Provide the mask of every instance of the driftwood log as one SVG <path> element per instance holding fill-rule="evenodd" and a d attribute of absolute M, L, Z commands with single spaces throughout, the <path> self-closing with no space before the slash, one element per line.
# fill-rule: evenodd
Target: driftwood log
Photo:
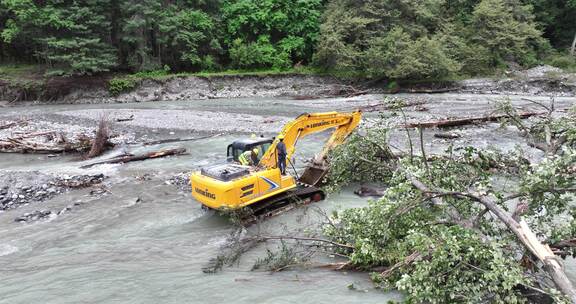
<path fill-rule="evenodd" d="M 134 120 L 134 116 L 133 114 L 128 117 L 124 118 L 117 118 L 116 121 L 119 122 L 123 122 L 130 121 Z"/>
<path fill-rule="evenodd" d="M 448 139 L 456 139 L 461 137 L 461 135 L 456 133 L 435 133 L 434 136 L 435 138 Z"/>
<path fill-rule="evenodd" d="M 408 123 L 401 126 L 407 128 L 431 128 L 436 127 L 440 128 L 460 126 L 478 123 L 483 122 L 491 122 L 498 121 L 505 118 L 510 117 L 506 114 L 499 114 L 495 115 L 491 115 L 472 117 L 463 118 L 455 119 L 445 119 L 441 120 L 424 122 Z M 525 119 L 534 116 L 544 115 L 548 113 L 544 112 L 524 112 L 518 114 L 518 118 Z"/>
<path fill-rule="evenodd" d="M 427 102 L 423 100 L 418 100 L 420 101 L 405 102 L 407 103 L 399 104 L 393 104 L 381 103 L 370 105 L 362 106 L 358 108 L 364 112 L 372 112 L 385 110 L 389 110 L 402 108 L 426 104 Z"/>
<path fill-rule="evenodd" d="M 186 152 L 186 148 L 175 148 L 171 149 L 167 149 L 145 153 L 140 155 L 123 155 L 108 159 L 81 166 L 80 168 L 89 168 L 97 165 L 104 164 L 109 164 L 124 163 L 136 161 L 140 161 L 148 159 L 160 158 L 168 156 L 177 155 L 181 155 Z"/>
<path fill-rule="evenodd" d="M 168 143 L 180 142 L 193 141 L 210 138 L 217 137 L 222 135 L 222 132 L 218 134 L 191 138 L 175 138 L 159 140 L 154 141 L 144 142 L 142 145 L 146 146 L 153 145 Z"/>
<path fill-rule="evenodd" d="M 15 126 L 19 125 L 24 124 L 27 122 L 23 120 L 18 120 L 20 121 L 16 121 L 2 125 L 0 125 L 0 130 L 7 129 L 8 129 Z"/>
<path fill-rule="evenodd" d="M 409 93 L 421 93 L 432 94 L 445 93 L 450 92 L 457 91 L 461 88 L 441 88 L 439 89 L 403 89 L 399 90 L 402 92 Z"/>

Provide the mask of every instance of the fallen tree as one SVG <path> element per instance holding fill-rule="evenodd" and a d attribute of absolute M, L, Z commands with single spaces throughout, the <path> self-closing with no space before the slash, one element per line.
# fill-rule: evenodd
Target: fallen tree
<path fill-rule="evenodd" d="M 87 152 L 85 158 L 92 158 L 102 154 L 105 150 L 114 145 L 109 141 L 110 137 L 107 119 L 102 118 L 100 122 L 93 138 L 85 134 L 76 134 L 69 137 L 62 131 L 53 130 L 17 131 L 11 132 L 9 136 L 0 139 L 0 153 L 27 153 L 48 154 Z M 24 123 L 24 121 L 19 121 L 8 125 L 15 126 Z"/>
<path fill-rule="evenodd" d="M 111 164 L 124 163 L 136 161 L 140 161 L 150 159 L 160 158 L 164 157 L 177 155 L 181 155 L 186 153 L 186 148 L 173 148 L 171 149 L 165 149 L 157 151 L 150 152 L 138 155 L 134 155 L 130 154 L 126 155 L 122 155 L 112 158 L 99 161 L 89 164 L 81 166 L 80 168 L 89 168 L 97 165 L 104 164 Z"/>
<path fill-rule="evenodd" d="M 576 152 L 565 145 L 561 155 L 550 156 L 538 165 L 531 164 L 504 158 L 520 156 L 491 155 L 476 149 L 468 149 L 444 159 L 430 159 L 423 154 L 412 159 L 395 157 L 382 148 L 387 140 L 387 131 L 368 130 L 364 136 L 355 135 L 346 145 L 337 149 L 330 159 L 332 170 L 328 177 L 337 188 L 354 181 L 382 182 L 389 186 L 381 199 L 370 203 L 368 207 L 344 210 L 336 214 L 325 228 L 326 235 L 336 242 L 355 245 L 355 249 L 339 251 L 350 257 L 351 266 L 362 269 L 385 269 L 374 273 L 372 277 L 379 286 L 405 291 L 409 300 L 415 302 L 516 302 L 535 294 L 564 302 L 576 303 L 576 290 L 564 272 L 561 257 L 576 256 L 573 240 L 576 236 L 576 212 L 573 208 L 576 183 Z M 496 175 L 511 176 L 520 180 L 515 187 L 500 188 L 492 182 Z M 493 169 L 517 164 L 518 168 L 504 172 Z M 505 209 L 512 204 L 517 204 L 512 213 Z M 556 218 L 565 218 L 560 224 Z M 487 290 L 483 286 L 495 286 Z M 503 164 L 494 167 L 494 162 Z"/>
<path fill-rule="evenodd" d="M 463 118 L 451 119 L 445 119 L 433 121 L 409 123 L 402 125 L 402 127 L 411 128 L 434 128 L 432 127 L 443 128 L 461 126 L 478 123 L 485 122 L 497 122 L 510 116 L 507 114 L 492 114 L 490 115 L 480 116 Z M 516 114 L 521 119 L 525 119 L 533 116 L 544 115 L 547 113 L 545 112 L 522 112 Z"/>

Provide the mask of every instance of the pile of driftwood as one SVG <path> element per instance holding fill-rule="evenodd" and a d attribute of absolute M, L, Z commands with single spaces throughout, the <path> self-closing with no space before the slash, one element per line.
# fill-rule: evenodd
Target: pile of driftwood
<path fill-rule="evenodd" d="M 111 146 L 107 119 L 102 118 L 96 131 L 94 138 L 83 134 L 76 135 L 73 139 L 67 137 L 63 131 L 46 130 L 38 131 L 14 131 L 8 136 L 0 137 L 0 153 L 23 153 L 54 154 L 68 152 L 84 152 L 89 151 L 85 158 L 92 158 L 101 154 Z M 0 130 L 4 130 L 28 124 L 25 120 L 20 120 L 0 125 Z"/>
<path fill-rule="evenodd" d="M 73 152 L 84 151 L 90 149 L 91 145 L 91 139 L 86 136 L 79 136 L 74 142 L 67 139 L 64 133 L 55 131 L 42 131 L 44 132 L 22 133 L 1 139 L 0 140 L 0 152 L 9 153 L 45 153 L 50 154 L 54 153 Z"/>
<path fill-rule="evenodd" d="M 109 122 L 106 117 L 102 117 L 100 120 L 94 136 L 88 136 L 84 134 L 77 135 L 73 140 L 68 139 L 64 132 L 57 131 L 23 132 L 12 132 L 10 136 L 6 136 L 0 139 L 0 153 L 41 153 L 54 154 L 66 152 L 85 152 L 82 159 L 89 159 L 97 157 L 101 155 L 114 145 L 110 141 L 111 135 L 109 126 Z M 112 158 L 101 160 L 81 167 L 86 168 L 101 164 L 109 164 L 124 163 L 184 154 L 186 153 L 186 149 L 182 148 L 169 148 L 144 153 L 136 155 L 127 153 Z M 172 138 L 147 142 L 127 143 L 127 144 L 148 146 L 169 143 L 193 141 L 219 136 L 222 134 L 214 134 L 206 136 L 190 138 Z M 3 130 L 27 124 L 27 121 L 21 120 L 0 125 L 0 130 Z M 134 118 L 130 117 L 121 121 L 125 121 Z"/>

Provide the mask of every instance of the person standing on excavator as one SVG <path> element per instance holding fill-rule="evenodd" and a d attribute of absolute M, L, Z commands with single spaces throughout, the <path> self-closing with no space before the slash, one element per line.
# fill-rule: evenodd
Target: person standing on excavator
<path fill-rule="evenodd" d="M 259 149 L 255 148 L 254 149 L 245 151 L 240 155 L 238 159 L 241 165 L 245 165 L 245 166 L 249 165 L 256 166 L 258 163 L 258 159 Z"/>
<path fill-rule="evenodd" d="M 283 135 L 279 135 L 278 137 L 279 141 L 276 147 L 278 156 L 278 165 L 280 169 L 282 175 L 286 175 L 286 159 L 287 155 L 286 146 L 284 142 L 283 141 L 284 137 Z"/>

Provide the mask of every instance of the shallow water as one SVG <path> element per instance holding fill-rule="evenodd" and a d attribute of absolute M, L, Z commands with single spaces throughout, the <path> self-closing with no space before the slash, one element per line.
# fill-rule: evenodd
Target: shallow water
<path fill-rule="evenodd" d="M 233 229 L 230 223 L 216 214 L 203 211 L 188 193 L 166 183 L 168 178 L 180 172 L 190 171 L 204 165 L 225 160 L 225 149 L 230 142 L 247 134 L 229 134 L 197 141 L 163 145 L 187 147 L 189 155 L 121 165 L 105 165 L 86 170 L 78 167 L 90 161 L 79 161 L 74 155 L 51 158 L 46 156 L 7 154 L 0 155 L 0 174 L 6 170 L 38 170 L 48 172 L 73 174 L 102 172 L 110 177 L 105 181 L 111 193 L 97 198 L 89 195 L 87 190 L 77 190 L 58 196 L 51 200 L 0 213 L 0 303 L 303 303 L 384 303 L 390 300 L 400 300 L 401 296 L 395 292 L 384 293 L 373 288 L 366 274 L 313 269 L 302 269 L 271 274 L 249 271 L 255 260 L 264 255 L 266 245 L 261 246 L 243 257 L 239 264 L 216 274 L 204 274 L 200 269 L 215 255 Z M 351 102 L 343 100 L 313 100 L 309 101 L 249 99 L 102 105 L 58 105 L 3 109 L 1 114 L 38 113 L 46 114 L 79 109 L 159 109 L 217 111 L 232 113 L 294 117 L 303 112 L 350 109 L 360 104 L 372 104 L 382 96 L 367 96 Z M 363 206 L 367 201 L 354 196 L 348 189 L 308 208 L 301 208 L 268 220 L 259 228 L 272 234 L 281 234 L 290 229 L 310 225 L 317 217 L 317 208 L 328 212 L 333 209 Z M 495 125 L 489 125 L 480 131 L 469 130 L 471 136 L 460 144 L 479 143 L 514 148 L 514 139 Z M 75 202 L 80 203 L 70 211 L 49 220 L 26 224 L 15 223 L 14 218 L 26 212 L 42 209 L 59 210 Z M 310 136 L 298 144 L 297 167 L 303 167 L 304 161 L 320 149 L 328 134 Z M 463 96 L 461 101 L 455 101 L 452 94 L 434 96 L 440 104 L 445 99 L 444 111 L 463 111 L 464 107 L 453 105 L 467 102 L 479 104 L 478 109 L 484 109 L 492 97 Z M 430 117 L 442 112 L 442 107 L 431 107 L 430 113 L 412 114 Z M 571 262 L 566 266 L 572 279 L 576 280 L 575 263 Z M 430 148 L 441 150 L 446 146 L 445 142 L 431 141 Z M 399 146 L 406 140 L 399 135 L 394 139 Z M 134 151 L 152 149 L 133 146 Z M 326 256 L 326 262 L 338 261 Z M 346 288 L 353 283 L 357 290 Z"/>

